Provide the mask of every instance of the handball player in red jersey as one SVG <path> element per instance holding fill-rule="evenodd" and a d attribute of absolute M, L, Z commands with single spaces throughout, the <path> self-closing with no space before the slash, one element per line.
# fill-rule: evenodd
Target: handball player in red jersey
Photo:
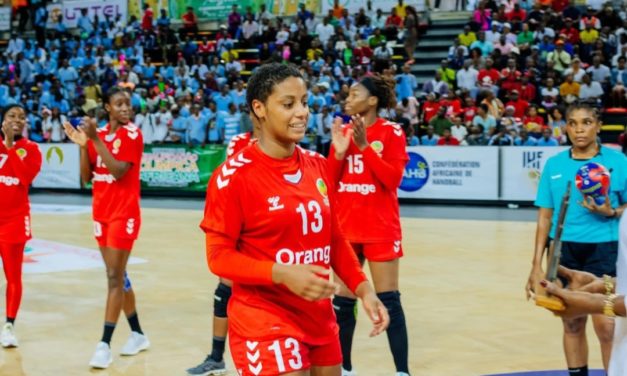
<path fill-rule="evenodd" d="M 399 291 L 399 259 L 403 254 L 401 243 L 401 230 L 397 192 L 408 158 L 404 133 L 400 125 L 378 117 L 379 110 L 396 107 L 395 83 L 377 75 L 364 77 L 350 88 L 345 108 L 347 114 L 352 116 L 351 124 L 343 125 L 341 118 L 337 118 L 332 127 L 332 146 L 329 157 L 329 168 L 337 199 L 337 214 L 341 230 L 350 242 L 361 260 L 367 259 L 377 295 L 386 307 L 390 317 L 390 324 L 387 330 L 388 340 L 398 376 L 408 376 L 408 340 L 406 324 Z M 351 350 L 356 321 L 354 295 L 343 285 L 333 302 L 339 325 L 343 356 L 343 375 L 352 375 Z"/>
<path fill-rule="evenodd" d="M 248 81 L 247 101 L 253 115 L 258 119 L 259 140 L 229 159 L 215 171 L 208 188 L 205 215 L 201 225 L 206 234 L 208 264 L 213 273 L 233 281 L 233 292 L 229 305 L 229 332 L 231 353 L 239 375 L 340 376 L 342 358 L 338 337 L 338 330 L 330 298 L 338 288 L 330 279 L 332 269 L 361 300 L 374 325 L 371 335 L 377 335 L 387 328 L 389 319 L 386 311 L 366 279 L 352 250 L 341 234 L 334 213 L 334 196 L 329 187 L 326 159 L 296 146 L 305 135 L 308 117 L 306 84 L 297 68 L 289 65 L 267 64 L 260 67 Z"/>
<path fill-rule="evenodd" d="M 232 294 L 232 281 L 220 277 L 219 283 L 214 293 L 214 306 L 213 327 L 212 350 L 200 364 L 194 367 L 187 369 L 187 374 L 191 376 L 201 376 L 218 375 L 226 373 L 226 369 L 225 362 L 223 358 L 228 330 L 227 306 Z M 249 132 L 240 133 L 232 138 L 227 147 L 227 158 L 231 157 L 243 149 L 257 141 L 257 119 L 251 114 L 250 118 L 254 128 Z"/>
<path fill-rule="evenodd" d="M 41 169 L 42 157 L 38 145 L 22 136 L 27 121 L 25 109 L 20 105 L 13 104 L 6 107 L 3 112 L 2 127 L 0 137 L 0 209 L 0 251 L 5 277 L 7 281 L 6 296 L 6 321 L 0 333 L 0 344 L 4 347 L 18 347 L 18 341 L 14 332 L 14 325 L 21 301 L 22 293 L 22 266 L 25 244 L 31 237 L 30 207 L 28 193 L 30 185 Z"/>
<path fill-rule="evenodd" d="M 121 310 L 123 310 L 131 328 L 131 335 L 121 351 L 121 355 L 134 355 L 149 348 L 150 344 L 140 326 L 135 305 L 135 296 L 126 272 L 126 267 L 134 242 L 138 236 L 141 221 L 140 214 L 140 168 L 143 149 L 143 139 L 140 130 L 129 121 L 132 114 L 129 91 L 119 87 L 113 87 L 108 91 L 104 103 L 109 116 L 109 124 L 98 129 L 95 119 L 85 118 L 76 129 L 69 123 L 64 124 L 65 132 L 72 141 L 80 146 L 81 179 L 86 183 L 91 181 L 93 188 L 93 207 L 94 235 L 98 243 L 106 268 L 108 288 L 103 335 L 90 362 L 93 368 L 107 368 L 112 361 L 110 342 Z"/>

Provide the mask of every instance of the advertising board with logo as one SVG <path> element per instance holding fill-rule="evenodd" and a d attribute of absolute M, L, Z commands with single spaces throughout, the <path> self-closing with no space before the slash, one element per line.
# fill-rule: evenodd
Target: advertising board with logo
<path fill-rule="evenodd" d="M 505 147 L 501 149 L 501 200 L 524 201 L 535 201 L 539 181 L 541 173 L 548 159 L 554 155 L 566 149 L 566 147 Z"/>
<path fill-rule="evenodd" d="M 450 147 L 409 147 L 407 149 L 410 160 L 406 165 L 401 185 L 398 192 L 399 198 L 444 199 L 473 200 L 498 200 L 498 181 L 499 177 L 498 164 L 498 148 L 488 147 L 474 147 L 470 148 Z"/>
<path fill-rule="evenodd" d="M 101 21 L 108 18 L 112 21 L 116 19 L 117 15 L 120 15 L 122 20 L 128 20 L 128 4 L 127 0 L 108 0 L 104 2 L 99 0 L 67 0 L 62 2 L 62 6 L 58 8 L 57 3 L 48 8 L 48 27 L 57 20 L 59 14 L 57 13 L 59 9 L 62 11 L 63 23 L 68 28 L 73 28 L 77 27 L 78 19 L 80 18 L 82 9 L 87 9 L 88 15 L 92 21 L 97 14 Z"/>
<path fill-rule="evenodd" d="M 80 179 L 80 162 L 79 147 L 74 144 L 38 144 L 42 153 L 42 167 L 40 172 L 33 183 L 33 187 L 38 188 L 69 188 L 76 189 L 81 188 Z"/>
<path fill-rule="evenodd" d="M 351 14 L 356 13 L 362 8 L 367 9 L 367 0 L 340 0 L 339 4 L 350 12 Z M 378 0 L 376 1 L 372 1 L 372 10 L 381 9 L 386 12 L 398 5 L 398 0 Z M 406 5 L 411 5 L 419 12 L 426 10 L 426 0 L 410 0 L 403 3 Z M 320 0 L 322 8 L 322 14 L 326 15 L 329 9 L 333 9 L 334 4 L 334 0 Z"/>

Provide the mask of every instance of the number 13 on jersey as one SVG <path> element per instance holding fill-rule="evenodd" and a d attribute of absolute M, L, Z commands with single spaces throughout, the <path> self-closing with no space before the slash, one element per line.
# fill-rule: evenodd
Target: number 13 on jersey
<path fill-rule="evenodd" d="M 303 235 L 307 235 L 310 231 L 313 233 L 320 233 L 323 228 L 323 224 L 322 209 L 319 203 L 314 200 L 310 200 L 306 206 L 303 202 L 297 207 L 296 212 L 301 215 L 302 225 L 302 231 Z"/>

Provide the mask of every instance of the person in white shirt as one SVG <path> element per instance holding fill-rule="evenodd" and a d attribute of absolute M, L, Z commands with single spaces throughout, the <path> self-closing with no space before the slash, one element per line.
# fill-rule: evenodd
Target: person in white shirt
<path fill-rule="evenodd" d="M 63 124 L 68 121 L 65 115 L 60 114 L 58 107 L 53 107 L 51 112 L 49 109 L 45 108 L 42 111 L 42 128 L 44 135 L 48 135 L 47 140 L 49 142 L 56 142 L 54 143 L 64 142 L 66 138 L 65 133 L 63 129 Z"/>
<path fill-rule="evenodd" d="M 474 68 L 472 66 L 472 61 L 467 59 L 464 63 L 464 67 L 458 71 L 456 75 L 457 81 L 457 86 L 462 89 L 466 89 L 472 93 L 477 87 L 478 76 L 479 72 Z"/>
<path fill-rule="evenodd" d="M 420 105 L 418 101 L 414 96 L 410 96 L 398 102 L 397 107 L 397 113 L 404 118 L 409 120 L 410 125 L 415 126 L 419 124 L 419 109 Z"/>
<path fill-rule="evenodd" d="M 603 89 L 600 83 L 595 81 L 592 81 L 590 75 L 585 74 L 582 79 L 582 83 L 580 89 L 579 100 L 593 104 L 600 103 L 602 97 L 604 93 Z"/>
<path fill-rule="evenodd" d="M 25 43 L 23 39 L 17 36 L 19 35 L 15 34 L 12 34 L 7 47 L 6 51 L 12 58 L 16 57 L 18 53 L 23 52 L 23 51 L 25 47 Z"/>
<path fill-rule="evenodd" d="M 501 35 L 500 31 L 499 30 L 502 24 L 497 21 L 492 21 L 491 28 L 491 29 L 486 31 L 485 34 L 485 40 L 492 43 L 496 43 L 499 39 Z"/>
<path fill-rule="evenodd" d="M 168 108 L 169 107 L 167 104 L 161 103 L 159 111 L 153 117 L 154 120 L 153 125 L 153 143 L 163 143 L 168 135 L 169 126 L 172 124 L 173 118 Z"/>
<path fill-rule="evenodd" d="M 586 72 L 581 66 L 581 62 L 579 58 L 573 58 L 572 62 L 570 67 L 564 71 L 563 76 L 565 77 L 572 73 L 573 77 L 573 80 L 576 82 L 581 83 L 584 75 L 586 74 Z"/>
<path fill-rule="evenodd" d="M 468 131 L 465 125 L 462 124 L 462 119 L 459 115 L 452 116 L 452 125 L 450 129 L 452 137 L 456 138 L 460 143 L 462 145 L 467 145 L 465 139 L 468 134 Z"/>
<path fill-rule="evenodd" d="M 469 52 L 468 48 L 465 46 L 461 45 L 460 41 L 458 37 L 457 36 L 454 40 L 454 44 L 449 49 L 448 54 L 448 58 L 449 60 L 453 60 L 457 54 L 457 50 L 461 49 L 464 51 L 463 56 L 466 57 L 468 56 Z"/>
<path fill-rule="evenodd" d="M 322 23 L 317 25 L 315 31 L 324 47 L 325 46 L 326 46 L 328 42 L 333 35 L 335 35 L 335 30 L 333 26 L 329 24 L 329 18 L 325 16 Z"/>
<path fill-rule="evenodd" d="M 592 80 L 603 84 L 609 83 L 611 72 L 609 68 L 605 65 L 601 64 L 601 57 L 597 55 L 593 59 L 593 65 L 589 67 L 586 71 L 591 77 Z"/>
<path fill-rule="evenodd" d="M 148 112 L 148 106 L 143 106 L 140 113 L 136 114 L 135 118 L 133 122 L 136 126 L 140 128 L 143 136 L 144 144 L 151 144 L 153 137 L 153 115 Z"/>
<path fill-rule="evenodd" d="M 242 31 L 242 35 L 245 41 L 246 41 L 251 44 L 252 40 L 251 39 L 256 35 L 259 30 L 259 25 L 254 19 L 252 15 L 248 15 L 246 20 L 243 23 L 241 27 Z"/>
<path fill-rule="evenodd" d="M 538 43 L 542 41 L 544 37 L 544 36 L 548 36 L 550 40 L 554 40 L 555 38 L 555 32 L 553 28 L 547 27 L 545 22 L 542 22 L 538 28 L 534 33 L 534 41 Z"/>

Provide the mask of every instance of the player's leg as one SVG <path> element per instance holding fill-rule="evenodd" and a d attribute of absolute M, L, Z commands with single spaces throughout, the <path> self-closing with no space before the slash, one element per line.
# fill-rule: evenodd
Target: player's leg
<path fill-rule="evenodd" d="M 570 375 L 579 376 L 588 376 L 588 346 L 585 328 L 586 328 L 587 316 L 574 319 L 563 319 L 564 332 L 563 339 L 563 343 L 566 360 Z"/>
<path fill-rule="evenodd" d="M 310 371 L 310 375 L 313 376 L 340 376 L 341 374 L 341 367 L 339 364 L 335 366 L 316 367 L 312 367 Z"/>
<path fill-rule="evenodd" d="M 225 363 L 223 358 L 225 349 L 228 326 L 227 310 L 228 302 L 231 296 L 231 291 L 232 281 L 221 278 L 214 294 L 213 336 L 211 353 L 207 355 L 206 359 L 202 363 L 197 366 L 187 370 L 188 375 L 218 375 L 226 373 Z"/>
<path fill-rule="evenodd" d="M 339 329 L 339 337 L 341 346 L 341 350 L 343 358 L 342 362 L 342 366 L 345 375 L 350 375 L 353 369 L 351 356 L 353 339 L 356 325 L 356 298 L 353 294 L 340 279 L 336 274 L 334 280 L 340 287 L 338 292 L 333 299 L 333 304 Z M 362 255 L 362 245 L 358 244 L 351 244 L 358 255 Z M 363 256 L 360 256 L 360 261 L 363 266 Z"/>
<path fill-rule="evenodd" d="M 339 341 L 335 341 L 324 345 L 309 348 L 309 360 L 311 365 L 310 372 L 310 376 L 341 376 L 342 372 L 341 362 L 342 364 L 342 350 Z"/>
<path fill-rule="evenodd" d="M 5 276 L 7 282 L 6 295 L 6 321 L 0 333 L 0 344 L 4 347 L 18 347 L 18 342 L 14 332 L 14 323 L 20 306 L 22 295 L 22 266 L 25 243 L 19 243 L 15 244 L 7 243 L 0 243 L 0 254 L 2 258 L 2 262 Z"/>
<path fill-rule="evenodd" d="M 604 315 L 591 315 L 592 320 L 595 332 L 599 341 L 601 348 L 601 352 L 603 360 L 604 369 L 607 371 L 608 369 L 612 349 L 613 341 L 615 320 Z"/>
<path fill-rule="evenodd" d="M 144 333 L 141 327 L 137 311 L 135 296 L 130 279 L 126 271 L 124 272 L 123 289 L 123 309 L 131 330 L 131 333 L 127 341 L 120 351 L 121 355 L 129 356 L 138 354 L 140 352 L 146 350 L 150 347 L 150 343 L 147 337 Z M 120 244 L 118 248 L 132 248 L 132 244 Z"/>
<path fill-rule="evenodd" d="M 405 317 L 400 297 L 399 286 L 399 258 L 402 257 L 402 249 L 400 243 L 378 244 L 366 245 L 364 249 L 364 254 L 369 261 L 369 265 L 375 290 L 377 295 L 388 311 L 390 318 L 390 324 L 387 330 L 388 340 L 396 368 L 397 375 L 409 375 L 408 360 L 408 335 Z"/>

